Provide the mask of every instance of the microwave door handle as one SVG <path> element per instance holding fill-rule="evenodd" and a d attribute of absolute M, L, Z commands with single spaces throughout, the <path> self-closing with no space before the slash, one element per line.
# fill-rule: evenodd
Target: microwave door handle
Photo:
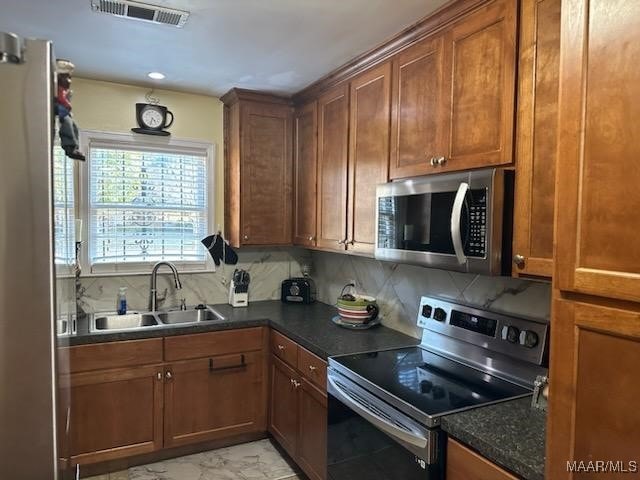
<path fill-rule="evenodd" d="M 456 256 L 459 264 L 463 264 L 468 260 L 464 253 L 461 230 L 460 225 L 461 221 L 462 209 L 464 205 L 464 201 L 468 191 L 469 191 L 469 184 L 463 181 L 459 186 L 455 197 L 451 217 L 451 233 L 454 250 Z"/>
<path fill-rule="evenodd" d="M 429 443 L 428 439 L 417 434 L 412 434 L 401 429 L 387 420 L 373 412 L 365 406 L 358 402 L 345 392 L 335 381 L 330 375 L 327 379 L 332 389 L 332 394 L 341 401 L 347 405 L 361 416 L 380 429 L 390 435 L 417 447 L 421 448 L 425 448 Z"/>

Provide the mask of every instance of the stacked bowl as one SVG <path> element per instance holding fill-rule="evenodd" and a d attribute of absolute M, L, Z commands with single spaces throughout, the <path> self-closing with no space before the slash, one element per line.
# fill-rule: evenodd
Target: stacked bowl
<path fill-rule="evenodd" d="M 338 312 L 341 320 L 346 323 L 355 324 L 367 324 L 377 317 L 379 310 L 374 297 L 359 295 L 353 300 L 344 299 L 343 297 L 338 298 L 337 303 Z"/>

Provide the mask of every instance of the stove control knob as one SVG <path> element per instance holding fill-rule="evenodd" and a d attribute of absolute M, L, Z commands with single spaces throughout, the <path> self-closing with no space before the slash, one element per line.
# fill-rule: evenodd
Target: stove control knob
<path fill-rule="evenodd" d="M 512 343 L 517 343 L 520 336 L 520 332 L 518 328 L 513 326 L 504 326 L 501 332 L 501 336 L 502 340 L 506 340 Z"/>
<path fill-rule="evenodd" d="M 443 398 L 445 395 L 445 389 L 439 386 L 434 386 L 432 390 L 432 392 L 433 398 L 437 400 Z"/>
<path fill-rule="evenodd" d="M 537 345 L 539 340 L 538 336 L 535 332 L 528 330 L 523 330 L 519 336 L 519 343 L 524 346 L 528 348 L 533 348 Z"/>
<path fill-rule="evenodd" d="M 447 314 L 445 310 L 441 308 L 436 308 L 432 317 L 436 320 L 440 322 L 444 322 L 447 318 Z"/>
<path fill-rule="evenodd" d="M 422 306 L 421 315 L 426 318 L 430 318 L 431 316 L 432 310 L 433 310 L 431 306 L 427 304 L 426 304 Z"/>

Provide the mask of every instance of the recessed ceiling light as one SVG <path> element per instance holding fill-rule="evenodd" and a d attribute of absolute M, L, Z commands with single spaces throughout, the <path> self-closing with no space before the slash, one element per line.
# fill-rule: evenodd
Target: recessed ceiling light
<path fill-rule="evenodd" d="M 165 75 L 159 72 L 151 72 L 147 74 L 149 75 L 147 76 L 155 80 L 161 80 L 165 78 Z"/>

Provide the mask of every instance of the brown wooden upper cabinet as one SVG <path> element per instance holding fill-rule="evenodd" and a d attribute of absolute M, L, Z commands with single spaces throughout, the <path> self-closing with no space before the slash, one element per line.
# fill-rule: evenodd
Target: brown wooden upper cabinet
<path fill-rule="evenodd" d="M 317 102 L 313 101 L 295 110 L 294 120 L 294 179 L 295 191 L 293 228 L 294 244 L 312 247 L 316 245 L 316 232 L 317 224 L 316 207 L 317 185 Z"/>
<path fill-rule="evenodd" d="M 640 31 L 638 27 L 640 3 L 621 0 L 563 0 L 560 104 L 559 109 L 559 156 L 557 181 L 556 262 L 557 288 L 564 291 L 573 291 L 625 300 L 640 301 L 640 243 L 637 238 L 640 221 L 640 143 L 636 126 L 640 115 Z"/>
<path fill-rule="evenodd" d="M 393 103 L 390 177 L 395 178 L 416 176 L 432 172 L 431 159 L 445 155 L 448 124 L 446 110 L 444 51 L 443 36 L 438 36 L 425 39 L 397 55 L 393 62 Z"/>
<path fill-rule="evenodd" d="M 291 122 L 292 111 L 288 99 L 237 89 L 233 89 L 222 97 L 225 107 L 225 233 L 232 246 L 253 245 L 286 245 L 292 243 L 292 169 Z"/>
<path fill-rule="evenodd" d="M 553 268 L 553 253 L 555 174 L 557 137 L 561 0 L 523 0 L 521 4 L 519 75 L 518 96 L 518 116 L 516 136 L 516 177 L 513 248 L 515 268 L 514 275 L 551 277 Z"/>
<path fill-rule="evenodd" d="M 347 235 L 346 203 L 347 198 L 348 150 L 349 115 L 349 91 L 346 83 L 333 88 L 321 96 L 318 101 L 318 150 L 317 193 L 317 247 L 324 249 L 344 251 L 346 247 Z"/>
<path fill-rule="evenodd" d="M 395 178 L 508 164 L 512 162 L 515 93 L 516 33 L 516 2 L 509 0 L 495 0 L 463 18 L 435 36 L 428 37 L 412 47 L 398 54 L 394 61 L 392 143 L 390 177 Z"/>
<path fill-rule="evenodd" d="M 349 190 L 347 210 L 348 227 L 347 249 L 357 253 L 373 255 L 375 239 L 376 195 L 376 185 L 388 182 L 390 111 L 391 79 L 391 66 L 389 62 L 364 73 L 350 83 L 349 165 L 348 180 Z"/>

